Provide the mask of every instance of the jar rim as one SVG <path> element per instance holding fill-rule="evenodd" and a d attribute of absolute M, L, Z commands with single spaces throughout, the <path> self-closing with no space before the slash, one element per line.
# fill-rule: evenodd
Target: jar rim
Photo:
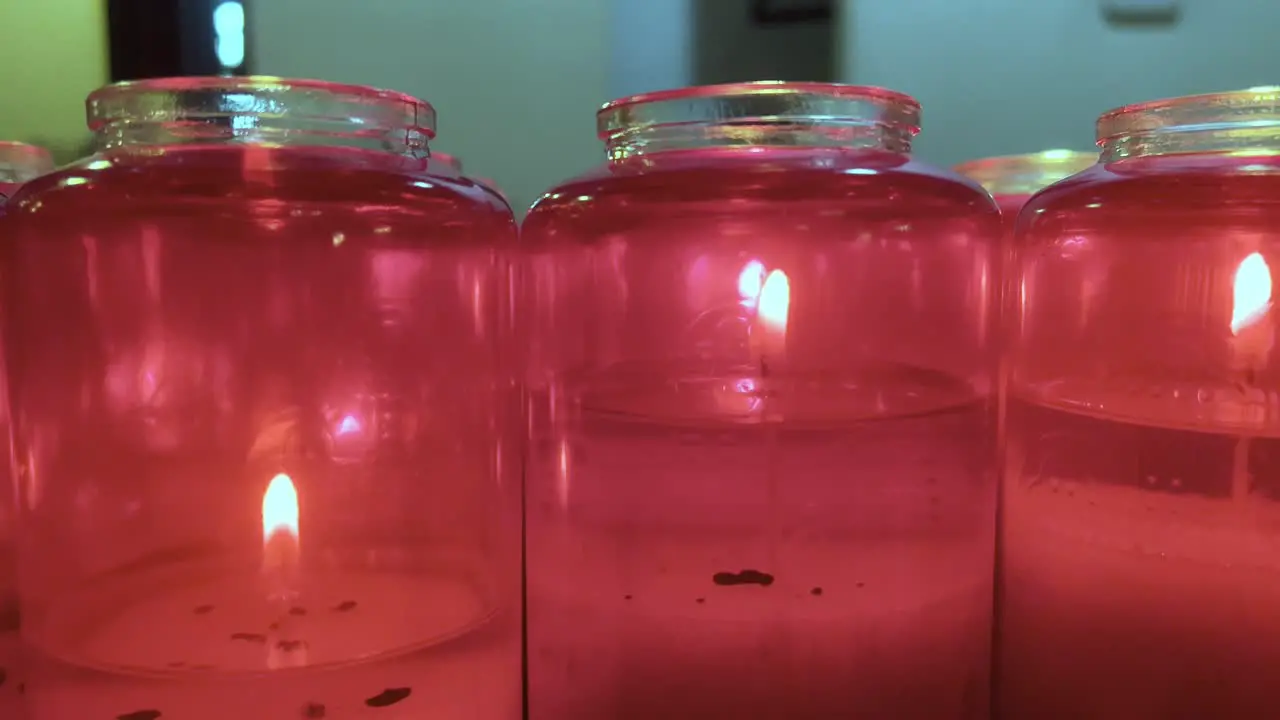
<path fill-rule="evenodd" d="M 1251 127 L 1280 126 L 1280 86 L 1258 86 L 1239 90 L 1166 98 L 1125 105 L 1105 112 L 1099 116 L 1096 125 L 1096 138 L 1100 145 L 1117 137 L 1164 130 L 1179 130 L 1194 131 Z"/>
<path fill-rule="evenodd" d="M 55 169 L 51 153 L 43 147 L 15 141 L 0 141 L 0 170 L 6 174 L 21 177 L 24 181 L 49 172 Z"/>
<path fill-rule="evenodd" d="M 118 122 L 160 122 L 207 119 L 249 114 L 283 120 L 347 121 L 367 128 L 390 129 L 411 129 L 434 139 L 436 128 L 436 110 L 427 102 L 404 93 L 366 86 L 307 79 L 255 76 L 171 77 L 120 82 L 104 86 L 90 93 L 86 100 L 88 127 L 95 132 Z"/>
<path fill-rule="evenodd" d="M 1098 160 L 1098 152 L 1067 149 L 1049 149 L 1037 152 L 987 157 L 964 162 L 953 167 L 954 171 L 977 182 L 993 194 L 1002 194 L 1034 192 L 1047 185 L 1084 170 L 1096 164 Z"/>
<path fill-rule="evenodd" d="M 920 103 L 910 95 L 881 87 L 817 82 L 758 81 L 696 86 L 637 94 L 617 99 L 603 105 L 597 113 L 597 128 L 600 139 L 607 140 L 621 133 L 662 126 L 707 123 L 758 123 L 821 122 L 879 124 L 893 126 L 914 135 L 920 131 Z"/>

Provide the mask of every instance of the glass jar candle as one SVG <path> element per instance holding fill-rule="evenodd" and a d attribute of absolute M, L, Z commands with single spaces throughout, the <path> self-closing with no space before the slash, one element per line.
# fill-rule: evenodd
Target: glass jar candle
<path fill-rule="evenodd" d="M 456 175 L 463 175 L 463 167 L 462 163 L 456 156 L 440 152 L 431 152 L 431 159 L 434 165 Z"/>
<path fill-rule="evenodd" d="M 345 717 L 388 706 L 387 716 L 509 720 L 520 717 L 520 537 L 518 443 L 520 404 L 505 354 L 507 267 L 516 227 L 509 208 L 472 184 L 429 172 L 426 145 L 434 132 L 434 110 L 414 97 L 361 87 L 265 78 L 185 78 L 124 83 L 95 91 L 86 103 L 98 153 L 27 185 L 1 220 L 5 329 L 20 504 L 19 565 L 23 640 L 36 652 L 25 692 L 33 720 L 112 717 L 210 720 Z"/>
<path fill-rule="evenodd" d="M 1258 718 L 1274 716 L 1275 673 L 1280 657 L 1280 384 L 1280 364 L 1276 363 L 1272 267 L 1280 261 L 1280 88 L 1146 102 L 1112 111 L 1099 118 L 1100 164 L 1041 193 L 1027 204 L 1015 241 L 1019 295 L 1013 320 L 1002 536 L 1003 592 L 1000 693 L 1005 718 Z"/>
<path fill-rule="evenodd" d="M 14 193 L 21 185 L 28 181 L 53 170 L 53 162 L 50 153 L 43 148 L 19 142 L 7 141 L 0 141 L 0 202 L 2 202 Z"/>
<path fill-rule="evenodd" d="M 993 157 L 969 161 L 954 167 L 955 171 L 981 184 L 995 199 L 1006 219 L 1006 224 L 1011 227 L 1021 208 L 1032 195 L 1051 184 L 1089 168 L 1097 161 L 1098 153 L 1058 149 L 1034 153 Z"/>
<path fill-rule="evenodd" d="M 531 433 L 525 490 L 529 717 L 533 720 L 614 720 L 720 718 L 984 718 L 987 706 L 995 492 L 992 416 L 994 255 L 999 231 L 998 210 L 976 184 L 910 159 L 920 108 L 910 96 L 876 88 L 821 84 L 758 83 L 693 88 L 631 97 L 606 105 L 597 116 L 607 164 L 547 192 L 526 217 L 521 289 Z"/>

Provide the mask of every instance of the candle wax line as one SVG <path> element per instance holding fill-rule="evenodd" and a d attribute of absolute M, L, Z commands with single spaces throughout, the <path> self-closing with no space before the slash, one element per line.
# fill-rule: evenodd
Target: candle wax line
<path fill-rule="evenodd" d="M 777 567 L 778 544 L 781 540 L 780 520 L 777 513 L 780 503 L 778 483 L 778 443 L 776 423 L 770 420 L 773 391 L 765 382 L 761 404 L 762 414 L 765 426 L 766 478 L 769 526 L 768 531 L 768 572 L 773 573 Z M 760 365 L 762 381 L 769 377 L 769 367 L 766 356 L 761 355 Z"/>

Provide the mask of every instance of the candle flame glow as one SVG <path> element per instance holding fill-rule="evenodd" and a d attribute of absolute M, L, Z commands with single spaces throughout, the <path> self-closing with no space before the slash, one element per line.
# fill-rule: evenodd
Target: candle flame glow
<path fill-rule="evenodd" d="M 764 280 L 759 293 L 759 301 L 757 313 L 758 320 L 762 327 L 772 333 L 785 334 L 787 328 L 790 302 L 790 289 L 789 280 L 785 272 L 781 270 L 772 270 Z"/>
<path fill-rule="evenodd" d="M 1273 283 L 1269 267 L 1261 254 L 1255 251 L 1242 260 L 1235 274 L 1233 290 L 1233 304 L 1230 328 L 1233 335 L 1237 335 L 1243 330 L 1259 322 L 1270 309 Z"/>
<path fill-rule="evenodd" d="M 264 544 L 268 544 L 276 537 L 281 536 L 289 538 L 296 542 L 299 536 L 299 507 L 297 491 L 289 475 L 281 473 L 272 478 L 263 496 L 262 512 L 264 536 Z"/>
<path fill-rule="evenodd" d="M 740 298 L 740 304 L 749 309 L 755 308 L 760 298 L 765 277 L 765 266 L 759 259 L 752 259 L 744 266 L 738 277 L 738 291 Z"/>

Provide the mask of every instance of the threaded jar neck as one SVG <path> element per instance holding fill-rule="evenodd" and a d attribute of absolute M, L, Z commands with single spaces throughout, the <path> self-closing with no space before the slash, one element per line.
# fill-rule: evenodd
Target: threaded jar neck
<path fill-rule="evenodd" d="M 966 162 L 954 167 L 954 171 L 976 181 L 993 196 L 1032 194 L 1047 186 L 1095 165 L 1098 157 L 1097 153 L 1060 149 L 1055 149 L 1034 153 L 992 157 Z"/>
<path fill-rule="evenodd" d="M 1102 163 L 1130 158 L 1191 153 L 1227 153 L 1235 155 L 1280 155 L 1280 87 L 1258 87 L 1239 91 L 1174 98 L 1129 105 L 1105 113 L 1097 120 L 1097 137 Z"/>
<path fill-rule="evenodd" d="M 135 145 L 212 144 L 243 144 L 358 147 L 414 156 L 427 155 L 428 141 L 435 136 L 435 110 L 426 102 L 400 93 L 359 86 L 314 81 L 254 76 L 169 78 L 112 84 L 91 93 L 86 102 L 88 126 L 94 132 L 99 150 Z"/>
<path fill-rule="evenodd" d="M 0 141 L 0 183 L 22 184 L 55 169 L 52 157 L 46 149 L 19 142 Z"/>
<path fill-rule="evenodd" d="M 819 83 L 758 82 L 697 87 L 631 96 L 606 104 L 597 114 L 598 135 L 605 143 L 609 159 L 615 161 L 661 151 L 714 148 L 788 147 L 832 147 L 876 149 L 903 154 L 910 153 L 911 140 L 920 130 L 920 104 L 908 95 L 874 87 Z"/>

